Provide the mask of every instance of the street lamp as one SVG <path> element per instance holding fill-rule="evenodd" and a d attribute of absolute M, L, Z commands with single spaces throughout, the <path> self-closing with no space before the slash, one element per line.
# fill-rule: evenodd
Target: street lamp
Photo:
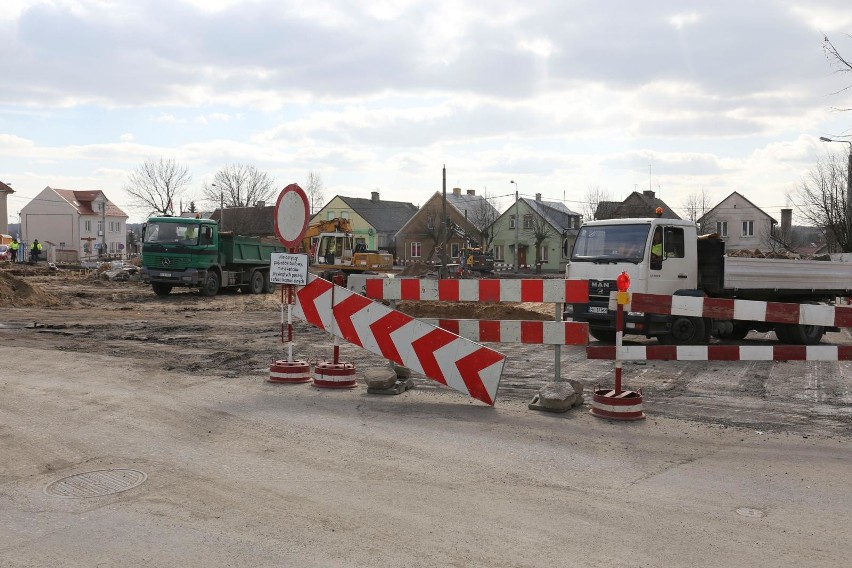
<path fill-rule="evenodd" d="M 520 221 L 519 216 L 519 197 L 518 184 L 514 181 L 510 181 L 510 183 L 515 185 L 516 190 L 515 225 L 515 251 L 514 249 L 515 272 L 518 273 L 520 267 L 519 262 L 519 225 Z"/>
<path fill-rule="evenodd" d="M 837 140 L 822 136 L 819 139 L 824 142 L 837 142 L 849 144 L 849 151 L 847 168 L 846 209 L 846 226 L 847 230 L 846 241 L 846 249 L 852 252 L 852 141 L 844 140 Z"/>

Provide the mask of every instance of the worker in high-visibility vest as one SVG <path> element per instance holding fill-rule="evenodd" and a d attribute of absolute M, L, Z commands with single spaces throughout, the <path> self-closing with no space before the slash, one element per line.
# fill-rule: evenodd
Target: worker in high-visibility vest
<path fill-rule="evenodd" d="M 19 244 L 16 238 L 13 238 L 12 242 L 9 244 L 9 248 L 11 256 L 11 260 L 13 263 L 17 262 L 18 256 Z"/>
<path fill-rule="evenodd" d="M 39 257 L 43 248 L 41 244 L 37 239 L 34 239 L 30 252 L 31 256 L 31 260 L 34 262 L 39 262 Z"/>

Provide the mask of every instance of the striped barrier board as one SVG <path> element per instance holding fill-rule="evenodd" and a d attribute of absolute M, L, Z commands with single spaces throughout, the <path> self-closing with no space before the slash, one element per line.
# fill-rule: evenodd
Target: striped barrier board
<path fill-rule="evenodd" d="M 504 320 L 467 320 L 445 319 L 421 319 L 419 320 L 441 328 L 472 341 L 483 342 L 513 343 L 551 345 L 588 345 L 589 339 L 587 322 Z"/>
<path fill-rule="evenodd" d="M 852 307 L 808 304 L 801 304 L 684 296 L 673 296 L 639 293 L 631 294 L 630 303 L 624 307 L 626 311 L 731 320 L 755 321 L 804 325 L 816 325 L 830 327 L 852 327 Z M 610 309 L 615 309 L 613 292 L 610 298 Z"/>
<path fill-rule="evenodd" d="M 365 295 L 369 298 L 380 300 L 469 302 L 495 303 L 500 302 L 573 303 L 588 303 L 588 280 L 542 279 L 479 279 L 459 280 L 449 279 L 439 280 L 431 279 L 399 278 L 385 279 L 367 279 L 365 286 Z"/>
<path fill-rule="evenodd" d="M 852 360 L 852 345 L 788 345 L 754 346 L 725 345 L 681 346 L 656 345 L 648 346 L 631 346 L 622 346 L 618 353 L 618 359 L 622 361 L 641 360 L 715 361 L 845 361 Z M 616 346 L 587 346 L 587 359 L 599 359 L 614 360 L 616 355 Z"/>
<path fill-rule="evenodd" d="M 426 323 L 313 275 L 309 275 L 309 283 L 297 292 L 294 315 L 312 325 L 376 354 L 490 405 L 494 404 L 506 357 L 498 352 Z"/>

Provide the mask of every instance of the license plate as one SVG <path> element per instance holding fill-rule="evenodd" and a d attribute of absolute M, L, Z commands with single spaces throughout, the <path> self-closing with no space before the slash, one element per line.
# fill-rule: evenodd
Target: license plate
<path fill-rule="evenodd" d="M 172 277 L 172 274 L 167 272 L 162 272 L 158 274 L 160 275 L 158 276 L 163 277 Z"/>
<path fill-rule="evenodd" d="M 592 306 L 588 308 L 589 313 L 595 313 L 604 314 L 608 313 L 608 309 L 605 307 Z"/>

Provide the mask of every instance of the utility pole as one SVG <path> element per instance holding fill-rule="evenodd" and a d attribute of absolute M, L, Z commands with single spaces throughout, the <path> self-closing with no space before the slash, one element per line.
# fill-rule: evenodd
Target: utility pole
<path fill-rule="evenodd" d="M 516 197 L 515 210 L 515 253 L 514 255 L 515 273 L 518 273 L 520 268 L 519 259 L 519 225 L 520 221 L 519 216 L 519 197 L 518 184 L 514 181 L 510 181 L 510 183 L 515 185 L 516 189 L 515 199 Z"/>
<path fill-rule="evenodd" d="M 448 228 L 448 224 L 446 202 L 446 167 L 444 163 L 443 170 L 443 177 L 442 212 L 442 220 L 443 233 L 441 236 L 442 240 L 441 255 L 441 261 L 442 265 L 438 275 L 444 279 L 447 275 L 447 253 L 446 249 L 447 245 Z"/>

